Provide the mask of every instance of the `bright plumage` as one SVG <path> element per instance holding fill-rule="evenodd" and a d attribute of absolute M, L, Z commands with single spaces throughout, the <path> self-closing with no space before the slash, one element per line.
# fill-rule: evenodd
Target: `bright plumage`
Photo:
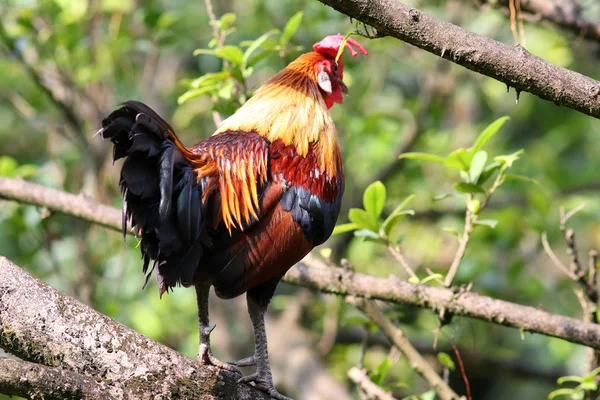
<path fill-rule="evenodd" d="M 143 103 L 130 100 L 103 120 L 101 134 L 114 144 L 114 159 L 126 158 L 122 168 L 120 182 L 123 195 L 123 230 L 129 221 L 140 238 L 145 272 L 156 273 L 161 295 L 176 285 L 195 286 L 198 297 L 200 332 L 200 361 L 231 370 L 238 369 L 214 358 L 209 346 L 208 292 L 211 285 L 221 298 L 231 298 L 247 292 L 248 307 L 255 331 L 256 355 L 232 364 L 243 366 L 257 365 L 257 373 L 241 379 L 253 383 L 276 398 L 285 399 L 274 387 L 268 360 L 263 315 L 278 283 L 287 270 L 331 235 L 339 212 L 344 186 L 342 158 L 329 108 L 336 102 L 342 104 L 342 93 L 348 90 L 343 81 L 343 62 L 334 60 L 344 37 L 335 34 L 314 45 L 314 52 L 302 55 L 269 80 L 233 115 L 223 122 L 214 135 L 187 149 L 179 140 L 170 125 Z M 362 54 L 368 54 L 357 42 L 349 39 L 346 45 L 356 57 L 355 46 Z"/>

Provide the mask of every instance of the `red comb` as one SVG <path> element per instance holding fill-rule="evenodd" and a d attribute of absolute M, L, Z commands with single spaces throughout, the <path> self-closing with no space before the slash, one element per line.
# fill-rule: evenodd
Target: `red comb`
<path fill-rule="evenodd" d="M 336 57 L 339 50 L 341 44 L 344 39 L 344 35 L 338 33 L 337 35 L 331 35 L 326 37 L 319 42 L 313 45 L 313 47 L 316 52 L 331 55 L 332 57 Z M 352 56 L 355 57 L 359 54 L 354 48 L 355 46 L 361 54 L 368 55 L 368 53 L 363 46 L 359 44 L 355 39 L 349 38 L 345 44 L 345 48 L 350 49 Z"/>

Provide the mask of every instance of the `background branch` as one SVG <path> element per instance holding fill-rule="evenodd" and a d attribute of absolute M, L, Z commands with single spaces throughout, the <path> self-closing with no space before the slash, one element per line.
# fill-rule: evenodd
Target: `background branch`
<path fill-rule="evenodd" d="M 543 21 L 572 33 L 578 37 L 600 42 L 600 24 L 589 20 L 582 16 L 580 7 L 567 7 L 562 1 L 540 0 L 520 0 L 521 10 L 526 13 L 523 18 L 533 21 L 531 22 Z M 491 7 L 500 8 L 507 14 L 510 0 L 501 0 L 497 1 L 481 0 L 481 4 L 490 5 Z"/>
<path fill-rule="evenodd" d="M 427 362 L 419 352 L 404 335 L 402 331 L 395 326 L 381 311 L 377 306 L 374 301 L 361 299 L 353 299 L 353 303 L 372 319 L 382 330 L 385 336 L 404 354 L 413 370 L 423 377 L 423 378 L 439 396 L 443 400 L 456 400 L 460 398 L 447 384 Z"/>
<path fill-rule="evenodd" d="M 389 35 L 479 73 L 488 76 L 515 88 L 517 92 L 529 92 L 543 99 L 551 101 L 558 105 L 568 107 L 600 119 L 600 82 L 581 74 L 555 65 L 535 56 L 519 45 L 514 47 L 474 33 L 447 22 L 442 21 L 426 13 L 395 0 L 318 0 L 340 12 L 375 28 L 380 36 Z"/>

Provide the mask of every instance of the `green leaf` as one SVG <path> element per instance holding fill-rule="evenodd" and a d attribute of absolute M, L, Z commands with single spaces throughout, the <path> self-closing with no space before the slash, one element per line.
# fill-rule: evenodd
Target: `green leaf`
<path fill-rule="evenodd" d="M 502 177 L 505 181 L 510 180 L 523 181 L 521 182 L 531 183 L 536 185 L 540 185 L 540 183 L 536 180 L 525 176 L 512 174 L 506 174 Z"/>
<path fill-rule="evenodd" d="M 482 225 L 490 227 L 492 229 L 494 229 L 498 223 L 498 221 L 497 220 L 485 219 L 479 219 L 473 223 L 476 225 Z"/>
<path fill-rule="evenodd" d="M 8 177 L 13 178 L 16 176 L 16 170 L 18 165 L 16 160 L 14 158 L 7 156 L 3 156 L 1 157 L 0 158 L 0 176 Z"/>
<path fill-rule="evenodd" d="M 475 153 L 471 162 L 469 173 L 470 182 L 477 183 L 485 167 L 486 162 L 488 157 L 487 152 L 480 150 Z"/>
<path fill-rule="evenodd" d="M 276 48 L 272 50 L 263 50 L 258 52 L 248 60 L 247 65 L 248 66 L 253 66 L 255 65 L 262 60 L 273 53 L 273 52 L 278 51 L 279 48 Z"/>
<path fill-rule="evenodd" d="M 415 214 L 414 210 L 407 210 L 403 211 L 403 209 L 415 196 L 413 193 L 405 198 L 401 204 L 396 207 L 384 221 L 381 228 L 385 235 L 388 236 L 394 227 L 398 223 L 408 215 L 413 215 Z"/>
<path fill-rule="evenodd" d="M 430 275 L 429 275 L 420 281 L 421 284 L 425 284 L 431 281 L 436 280 L 443 280 L 443 275 L 438 273 Z"/>
<path fill-rule="evenodd" d="M 246 50 L 243 54 L 243 64 L 247 66 L 251 55 L 271 36 L 279 32 L 277 29 L 273 29 L 268 31 L 252 42 L 252 43 Z"/>
<path fill-rule="evenodd" d="M 363 197 L 363 202 L 365 210 L 376 220 L 380 217 L 384 207 L 386 198 L 386 189 L 383 183 L 379 181 L 376 181 L 368 186 L 365 191 Z"/>
<path fill-rule="evenodd" d="M 477 184 L 482 185 L 492 176 L 494 172 L 500 168 L 500 164 L 498 162 L 494 161 L 485 167 L 485 168 L 477 181 Z"/>
<path fill-rule="evenodd" d="M 382 224 L 381 229 L 385 236 L 387 237 L 395 226 L 408 215 L 414 215 L 416 211 L 412 210 L 400 210 L 400 211 L 390 214 Z"/>
<path fill-rule="evenodd" d="M 498 119 L 492 123 L 486 128 L 484 130 L 479 136 L 476 140 L 472 148 L 472 150 L 474 153 L 479 151 L 497 132 L 508 119 L 509 121 L 509 117 L 505 116 Z"/>
<path fill-rule="evenodd" d="M 377 221 L 368 213 L 365 210 L 357 208 L 352 208 L 349 212 L 349 217 L 350 221 L 358 226 L 363 229 L 367 229 L 373 231 L 378 231 L 378 226 Z"/>
<path fill-rule="evenodd" d="M 340 234 L 346 232 L 353 231 L 360 228 L 357 224 L 353 223 L 346 223 L 344 224 L 336 225 L 332 233 L 332 235 Z"/>
<path fill-rule="evenodd" d="M 355 231 L 354 232 L 354 236 L 380 240 L 381 239 L 377 233 L 369 229 L 360 229 Z"/>
<path fill-rule="evenodd" d="M 437 394 L 435 391 L 436 390 L 430 390 L 428 391 L 423 393 L 418 396 L 418 399 L 421 400 L 433 400 L 435 399 Z"/>
<path fill-rule="evenodd" d="M 448 227 L 444 227 L 443 229 L 442 227 L 442 231 L 449 233 L 456 236 L 459 240 L 460 239 L 460 235 L 458 231 L 456 229 Z"/>
<path fill-rule="evenodd" d="M 235 13 L 226 13 L 221 16 L 221 17 L 217 22 L 217 26 L 222 30 L 226 30 L 235 23 L 237 17 Z"/>
<path fill-rule="evenodd" d="M 303 16 L 303 12 L 299 11 L 290 18 L 284 28 L 280 38 L 280 43 L 283 48 L 290 40 L 297 30 L 302 20 Z"/>
<path fill-rule="evenodd" d="M 415 196 L 416 195 L 412 194 L 408 196 L 407 196 L 399 206 L 397 206 L 391 214 L 394 214 L 399 212 L 415 198 Z"/>
<path fill-rule="evenodd" d="M 559 396 L 570 396 L 574 395 L 577 391 L 577 389 L 565 388 L 561 388 L 563 389 L 558 389 L 553 391 L 549 394 L 547 399 L 549 400 L 553 400 L 555 398 Z"/>
<path fill-rule="evenodd" d="M 471 194 L 480 193 L 485 193 L 484 189 L 480 186 L 476 184 L 463 182 L 453 184 L 453 188 L 460 192 L 465 193 L 473 193 Z"/>
<path fill-rule="evenodd" d="M 451 356 L 444 352 L 437 353 L 437 357 L 439 361 L 444 367 L 450 369 L 448 370 L 454 371 L 456 368 L 455 364 L 451 357 Z"/>
<path fill-rule="evenodd" d="M 373 373 L 370 377 L 371 380 L 379 386 L 381 386 L 387 376 L 392 365 L 392 360 L 387 356 L 376 368 Z"/>
<path fill-rule="evenodd" d="M 240 67 L 243 63 L 243 59 L 244 55 L 241 49 L 239 47 L 228 45 L 221 48 L 212 50 L 210 49 L 196 49 L 193 54 L 194 56 L 198 55 L 203 54 L 213 55 L 223 59 L 230 62 Z"/>
<path fill-rule="evenodd" d="M 329 259 L 332 253 L 332 249 L 330 248 L 324 248 L 319 251 L 319 252 L 322 257 L 327 260 Z"/>
<path fill-rule="evenodd" d="M 199 88 L 204 86 L 213 85 L 217 83 L 225 80 L 231 76 L 231 73 L 227 71 L 222 72 L 207 73 L 198 78 L 193 80 L 189 85 L 193 88 Z"/>
<path fill-rule="evenodd" d="M 448 155 L 444 161 L 444 165 L 449 168 L 455 169 L 463 171 L 469 171 L 472 158 L 474 153 L 463 148 L 459 148 Z"/>
<path fill-rule="evenodd" d="M 420 279 L 416 276 L 412 276 L 408 278 L 408 281 L 409 283 L 418 284 L 420 283 Z"/>
<path fill-rule="evenodd" d="M 217 85 L 213 85 L 211 86 L 206 86 L 196 89 L 191 89 L 187 91 L 179 97 L 177 101 L 180 105 L 194 98 L 200 97 L 200 96 L 208 94 L 213 94 L 220 87 Z"/>
<path fill-rule="evenodd" d="M 407 153 L 400 154 L 399 159 L 410 159 L 423 161 L 443 163 L 445 162 L 445 158 L 433 154 L 418 152 L 407 152 Z"/>
<path fill-rule="evenodd" d="M 396 239 L 396 244 L 397 246 L 401 244 L 404 240 L 405 239 L 410 235 L 406 234 L 400 234 L 402 235 L 398 235 L 398 237 Z"/>
<path fill-rule="evenodd" d="M 585 376 L 581 383 L 579 384 L 580 388 L 587 391 L 592 390 L 597 390 L 597 385 L 595 382 L 595 377 L 593 377 Z"/>
<path fill-rule="evenodd" d="M 581 383 L 583 379 L 583 377 L 577 376 L 562 376 L 557 379 L 557 383 L 560 385 L 565 383 L 568 382 L 572 382 Z"/>
<path fill-rule="evenodd" d="M 515 161 L 518 160 L 520 155 L 524 153 L 524 149 L 521 149 L 516 152 L 509 155 L 503 155 L 494 157 L 495 162 L 496 161 L 507 168 L 510 168 Z"/>
<path fill-rule="evenodd" d="M 451 197 L 455 195 L 452 193 L 441 193 L 439 194 L 438 194 L 433 197 L 433 201 L 440 201 L 449 197 Z"/>

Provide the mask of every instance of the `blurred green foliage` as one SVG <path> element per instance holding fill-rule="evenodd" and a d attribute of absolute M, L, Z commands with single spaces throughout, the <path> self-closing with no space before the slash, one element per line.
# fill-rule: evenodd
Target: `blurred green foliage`
<path fill-rule="evenodd" d="M 571 282 L 550 262 L 540 246 L 540 234 L 545 230 L 555 251 L 562 257 L 565 249 L 559 226 L 559 206 L 571 209 L 585 202 L 585 209 L 570 220 L 582 255 L 599 246 L 600 122 L 522 92 L 519 103 L 504 85 L 390 38 L 371 40 L 356 38 L 370 51 L 369 58 L 346 59 L 344 75 L 351 94 L 331 110 L 343 148 L 347 185 L 339 231 L 361 229 L 348 243 L 340 233 L 327 242 L 321 254 L 347 257 L 358 271 L 384 277 L 392 274 L 409 279 L 382 241 L 398 246 L 419 277 L 433 276 L 428 285 L 445 275 L 457 249 L 456 233 L 463 230 L 465 208 L 480 208 L 491 181 L 512 159 L 487 156 L 495 153 L 519 158 L 483 212 L 490 228 L 474 230 L 456 278 L 456 284 L 473 283 L 473 291 L 581 319 L 582 312 Z M 226 117 L 248 98 L 254 89 L 322 37 L 355 28 L 348 18 L 314 0 L 214 1 L 216 24 L 211 25 L 204 3 L 179 0 L 3 0 L 0 9 L 0 175 L 21 178 L 74 193 L 80 192 L 119 207 L 118 166 L 110 165 L 110 147 L 95 136 L 102 118 L 121 101 L 139 98 L 169 120 L 185 144 L 191 145 L 214 132 L 216 111 Z M 135 329 L 192 357 L 198 349 L 194 291 L 179 289 L 159 300 L 155 284 L 142 292 L 141 260 L 133 238 L 125 241 L 116 233 L 36 207 L 0 202 L 0 253 L 60 290 L 74 296 Z M 566 375 L 584 377 L 570 387 L 588 383 L 586 349 L 563 341 L 459 317 L 436 333 L 439 322 L 432 312 L 396 305 L 385 311 L 425 351 L 430 350 L 432 364 L 449 368 L 451 385 L 462 394 L 464 385 L 452 350 L 433 351 L 434 339 L 442 350 L 454 343 L 460 349 L 475 399 L 544 398 L 557 387 L 556 377 Z M 598 43 L 588 43 L 547 27 L 526 24 L 527 49 L 539 57 L 598 79 Z M 509 22 L 500 12 L 457 1 L 414 0 L 409 3 L 473 31 L 512 44 Z M 368 350 L 363 361 L 373 380 L 401 396 L 433 397 L 427 386 L 411 370 L 406 361 L 379 345 Z M 211 316 L 219 326 L 214 336 L 216 354 L 224 359 L 245 357 L 252 351 L 250 323 L 231 310 L 236 302 L 211 304 Z M 316 292 L 304 311 L 303 326 L 318 337 L 322 334 L 328 309 L 335 303 L 340 331 L 362 330 L 377 331 L 354 307 Z M 331 374 L 342 381 L 361 356 L 360 341 L 334 345 L 324 358 Z M 489 123 L 505 115 L 510 117 L 482 150 L 475 140 Z M 278 313 L 285 312 L 298 289 L 282 284 L 271 308 Z M 398 161 L 399 149 L 412 152 L 414 158 L 443 163 Z M 600 8 L 586 7 L 587 17 L 600 19 Z M 422 154 L 450 154 L 443 159 Z M 527 177 L 539 184 L 530 184 L 517 176 Z"/>

